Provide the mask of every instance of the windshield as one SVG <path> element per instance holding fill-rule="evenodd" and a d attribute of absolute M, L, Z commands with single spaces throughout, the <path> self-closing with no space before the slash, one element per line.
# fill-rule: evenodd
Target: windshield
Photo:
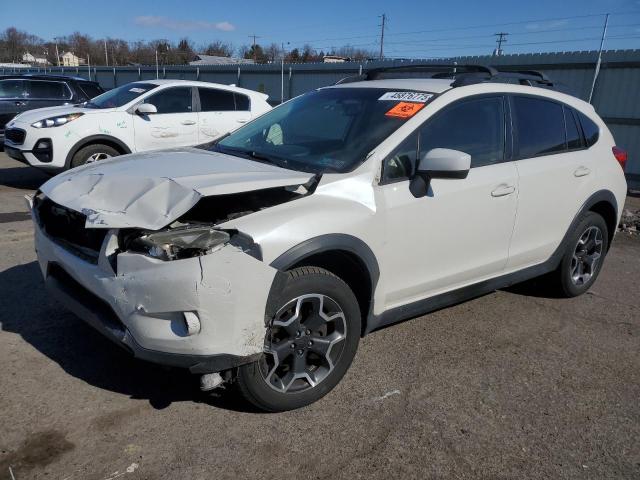
<path fill-rule="evenodd" d="M 281 167 L 313 173 L 346 172 L 356 168 L 365 158 L 368 153 L 404 123 L 407 119 L 420 110 L 433 95 L 420 92 L 402 92 L 373 88 L 326 88 L 305 94 L 282 105 L 265 114 L 211 146 L 212 150 L 274 164 Z"/>
<path fill-rule="evenodd" d="M 115 88 L 96 97 L 84 105 L 89 108 L 113 108 L 120 107 L 130 102 L 145 93 L 157 87 L 155 84 L 138 82 L 134 82 Z"/>

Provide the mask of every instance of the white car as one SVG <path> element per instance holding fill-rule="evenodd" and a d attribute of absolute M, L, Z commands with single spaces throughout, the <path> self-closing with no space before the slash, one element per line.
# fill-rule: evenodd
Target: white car
<path fill-rule="evenodd" d="M 31 110 L 18 115 L 6 125 L 5 152 L 13 158 L 51 173 L 55 173 L 87 163 L 134 152 L 202 144 L 212 141 L 271 109 L 265 94 L 232 86 L 203 82 L 176 80 L 149 80 L 131 83 L 118 87 L 81 104 Z"/>
<path fill-rule="evenodd" d="M 201 376 L 204 390 L 234 380 L 249 401 L 270 412 L 300 407 L 321 398 L 337 384 L 352 362 L 361 336 L 381 327 L 546 273 L 560 295 L 575 296 L 584 293 L 596 280 L 614 235 L 627 192 L 622 165 L 627 158 L 591 105 L 553 89 L 553 83 L 534 73 L 502 73 L 488 67 L 457 67 L 440 72 L 437 78 L 384 78 L 405 75 L 401 70 L 372 71 L 353 79 L 294 98 L 205 149 L 186 148 L 128 156 L 78 168 L 47 181 L 32 201 L 36 250 L 47 287 L 70 309 L 138 358 L 186 368 Z"/>

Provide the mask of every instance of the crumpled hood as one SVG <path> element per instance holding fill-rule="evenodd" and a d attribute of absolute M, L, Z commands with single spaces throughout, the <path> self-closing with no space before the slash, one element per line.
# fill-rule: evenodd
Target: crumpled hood
<path fill-rule="evenodd" d="M 312 178 L 312 174 L 289 170 L 220 153 L 191 148 L 184 148 L 127 155 L 79 167 L 58 175 L 45 183 L 40 189 L 52 201 L 87 215 L 87 228 L 118 228 L 135 227 L 156 230 L 169 224 L 192 208 L 201 197 L 228 194 L 269 188 L 304 184 Z"/>

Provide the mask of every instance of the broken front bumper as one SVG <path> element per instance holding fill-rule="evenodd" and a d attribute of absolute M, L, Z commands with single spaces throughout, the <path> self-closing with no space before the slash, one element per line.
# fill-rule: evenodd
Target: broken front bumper
<path fill-rule="evenodd" d="M 137 357 L 156 363 L 187 368 L 194 373 L 207 373 L 219 371 L 256 360 L 264 349 L 265 309 L 269 292 L 276 270 L 231 245 L 205 256 L 172 261 L 161 261 L 139 254 L 119 253 L 115 269 L 105 256 L 111 236 L 106 236 L 97 264 L 83 259 L 59 245 L 35 225 L 35 244 L 39 262 L 48 290 L 75 314 Z M 186 322 L 185 311 L 192 323 Z"/>

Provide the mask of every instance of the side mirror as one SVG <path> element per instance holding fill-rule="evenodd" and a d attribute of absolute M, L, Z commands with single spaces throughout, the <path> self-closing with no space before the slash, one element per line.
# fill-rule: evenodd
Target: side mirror
<path fill-rule="evenodd" d="M 421 197 L 426 195 L 428 191 L 430 180 L 434 178 L 449 179 L 463 179 L 467 177 L 470 169 L 471 161 L 471 156 L 464 152 L 456 150 L 443 148 L 434 148 L 421 155 L 418 165 L 416 174 L 410 184 L 410 191 L 416 198 Z"/>
<path fill-rule="evenodd" d="M 142 103 L 136 107 L 135 112 L 136 114 L 143 115 L 155 114 L 157 113 L 157 109 L 155 105 L 148 103 Z"/>

